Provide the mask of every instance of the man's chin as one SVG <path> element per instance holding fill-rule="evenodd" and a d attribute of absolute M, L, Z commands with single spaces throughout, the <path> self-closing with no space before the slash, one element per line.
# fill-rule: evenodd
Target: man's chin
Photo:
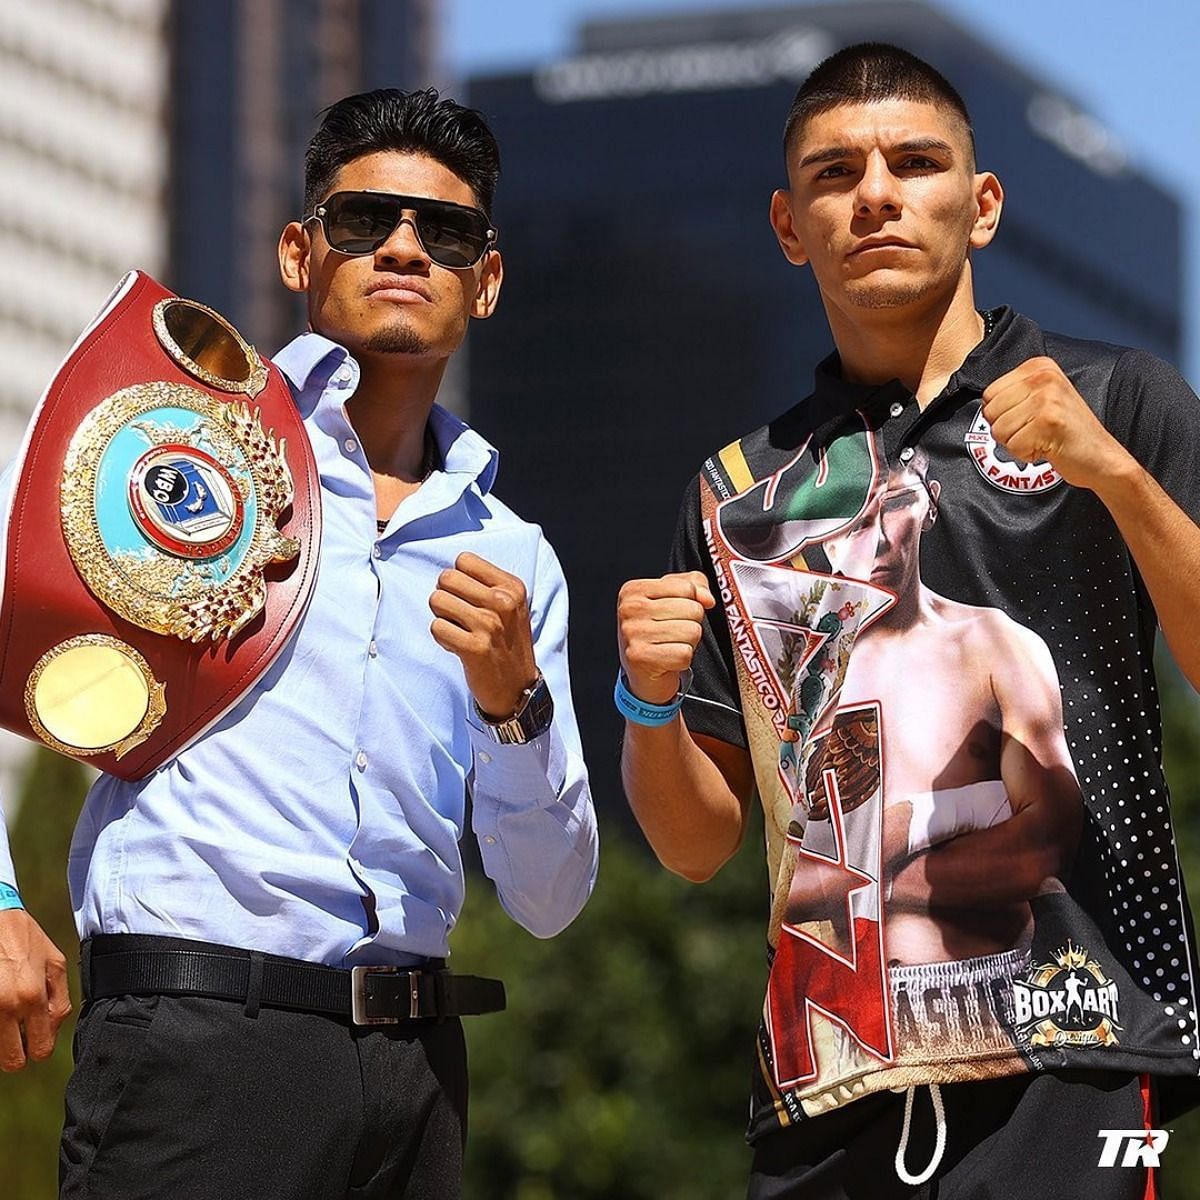
<path fill-rule="evenodd" d="M 919 300 L 930 289 L 926 282 L 908 279 L 881 279 L 865 278 L 853 281 L 846 287 L 846 298 L 854 307 L 870 309 L 899 308 Z"/>
<path fill-rule="evenodd" d="M 379 330 L 371 334 L 362 341 L 362 348 L 370 353 L 421 356 L 429 354 L 432 347 L 428 340 L 410 328 L 404 326 Z"/>

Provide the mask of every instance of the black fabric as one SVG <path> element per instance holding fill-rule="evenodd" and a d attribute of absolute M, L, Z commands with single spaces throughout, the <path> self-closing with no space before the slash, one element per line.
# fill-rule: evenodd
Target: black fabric
<path fill-rule="evenodd" d="M 66 1091 L 66 1119 L 60 1153 L 60 1200 L 355 1200 L 452 1200 L 459 1195 L 467 1105 L 466 1055 L 460 1022 L 452 1020 L 363 1029 L 320 1016 L 265 1008 L 253 1019 L 236 1003 L 191 997 L 115 997 L 86 1005 L 74 1041 L 76 1068 Z"/>
<path fill-rule="evenodd" d="M 193 995 L 244 1002 L 247 1016 L 254 1016 L 262 1005 L 350 1018 L 352 979 L 350 971 L 207 943 L 145 935 L 101 935 L 87 940 L 82 958 L 82 979 L 85 998 L 96 999 L 132 994 Z M 445 972 L 441 960 L 430 960 L 410 972 L 367 974 L 363 984 L 368 1017 L 409 1019 L 413 1014 L 412 989 L 416 990 L 417 1019 L 499 1012 L 506 1002 L 500 981 Z"/>
<path fill-rule="evenodd" d="M 1117 1073 L 1065 1072 L 1058 1074 L 942 1086 L 947 1136 L 945 1155 L 931 1180 L 916 1188 L 900 1182 L 893 1165 L 901 1138 L 905 1096 L 891 1093 L 879 1094 L 763 1138 L 756 1146 L 747 1200 L 971 1200 L 1058 1200 L 1079 1197 L 1091 1200 L 1145 1200 L 1147 1184 L 1146 1167 L 1100 1167 L 1101 1129 L 1145 1129 L 1141 1078 Z M 905 1161 L 909 1174 L 919 1175 L 930 1161 L 935 1145 L 934 1115 L 928 1090 L 920 1087 L 914 1096 L 912 1123 Z M 1169 1161 L 1169 1142 L 1163 1160 Z"/>
<path fill-rule="evenodd" d="M 705 546 L 705 537 L 699 514 L 699 477 L 692 482 L 680 511 L 678 525 L 668 559 L 668 570 L 672 572 L 700 571 L 704 573 L 717 604 L 704 617 L 701 643 L 695 654 L 693 681 L 683 705 L 684 720 L 690 730 L 745 748 L 747 741 L 734 669 L 731 637 L 720 600 L 721 589 L 711 556 Z"/>

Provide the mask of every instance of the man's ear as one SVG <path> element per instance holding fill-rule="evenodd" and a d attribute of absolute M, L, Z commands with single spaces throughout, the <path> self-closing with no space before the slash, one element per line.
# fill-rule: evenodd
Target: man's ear
<path fill-rule="evenodd" d="M 491 316 L 496 307 L 503 279 L 503 261 L 499 250 L 493 249 L 487 252 L 482 260 L 480 273 L 470 311 L 472 317 L 483 319 Z"/>
<path fill-rule="evenodd" d="M 769 219 L 785 257 L 794 265 L 800 266 L 808 263 L 808 257 L 799 235 L 794 227 L 790 192 L 784 189 L 777 189 L 771 196 Z"/>
<path fill-rule="evenodd" d="M 309 286 L 311 242 L 305 226 L 299 222 L 294 221 L 287 224 L 281 234 L 278 249 L 280 273 L 283 284 L 290 290 L 301 293 L 306 292 Z"/>
<path fill-rule="evenodd" d="M 1003 189 L 997 177 L 989 172 L 982 172 L 975 175 L 975 195 L 979 211 L 972 228 L 969 241 L 972 248 L 979 249 L 987 246 L 996 234 L 1000 220 L 1004 197 Z"/>

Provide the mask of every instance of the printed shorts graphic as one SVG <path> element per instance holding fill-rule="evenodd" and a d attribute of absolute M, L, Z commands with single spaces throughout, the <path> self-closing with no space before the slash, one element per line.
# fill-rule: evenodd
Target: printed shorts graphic
<path fill-rule="evenodd" d="M 980 410 L 966 433 L 964 440 L 968 453 L 983 478 L 998 489 L 1015 493 L 1037 493 L 1050 490 L 1062 482 L 1062 478 L 1051 464 L 1045 461 L 1028 463 L 1014 458 L 996 442 L 989 424 Z"/>
<path fill-rule="evenodd" d="M 1019 1036 L 1030 1048 L 1071 1046 L 1084 1047 L 1117 1045 L 1120 1029 L 1118 988 L 1087 950 L 1069 943 L 1059 949 L 1051 962 L 1032 966 L 1026 980 L 1013 985 L 1013 1008 Z"/>

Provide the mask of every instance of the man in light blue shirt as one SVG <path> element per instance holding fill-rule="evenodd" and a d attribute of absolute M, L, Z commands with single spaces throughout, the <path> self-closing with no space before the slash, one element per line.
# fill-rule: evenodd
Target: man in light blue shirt
<path fill-rule="evenodd" d="M 498 1007 L 495 987 L 437 972 L 463 899 L 462 837 L 470 791 L 472 828 L 504 909 L 537 937 L 552 937 L 579 913 L 595 880 L 598 840 L 566 670 L 567 590 L 552 547 L 493 495 L 497 452 L 433 399 L 470 318 L 492 315 L 503 271 L 488 213 L 499 168 L 495 142 L 479 115 L 428 92 L 351 96 L 330 108 L 306 155 L 305 219 L 287 225 L 279 247 L 284 285 L 307 296 L 310 329 L 274 357 L 290 383 L 320 468 L 323 523 L 319 577 L 302 626 L 265 675 L 207 734 L 150 777 L 131 784 L 103 775 L 91 790 L 74 837 L 68 874 L 84 951 L 85 995 L 62 1151 L 62 1197 L 455 1197 L 459 1192 L 467 1074 L 459 1015 Z M 66 1007 L 59 955 L 19 903 L 16 871 L 0 836 L 0 884 L 12 907 L 0 912 L 0 1064 L 9 1071 L 48 1054 Z"/>

